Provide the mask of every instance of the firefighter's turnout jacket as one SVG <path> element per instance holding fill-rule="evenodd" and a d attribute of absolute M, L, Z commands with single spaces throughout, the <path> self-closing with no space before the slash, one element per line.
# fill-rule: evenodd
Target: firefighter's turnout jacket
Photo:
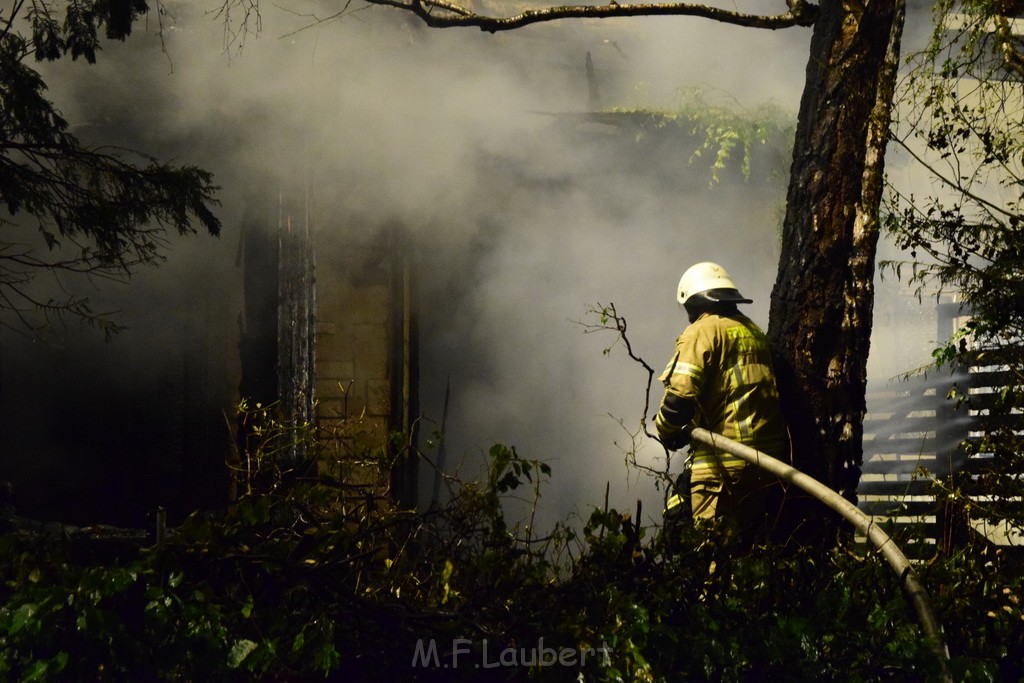
<path fill-rule="evenodd" d="M 787 443 L 767 337 L 753 321 L 736 311 L 723 315 L 706 311 L 682 332 L 676 343 L 676 350 L 660 378 L 666 389 L 666 400 L 673 394 L 694 404 L 693 425 L 727 437 L 775 457 L 780 457 Z M 747 464 L 743 460 L 703 444 L 692 444 L 692 478 L 694 482 L 737 477 Z M 665 400 L 655 422 L 659 435 L 666 440 L 677 435 L 686 426 L 673 424 L 664 417 Z"/>

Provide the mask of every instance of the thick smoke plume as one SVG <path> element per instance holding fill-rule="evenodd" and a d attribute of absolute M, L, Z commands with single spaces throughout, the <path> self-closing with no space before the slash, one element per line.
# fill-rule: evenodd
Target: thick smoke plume
<path fill-rule="evenodd" d="M 689 158 L 702 138 L 680 127 L 677 146 L 653 150 L 643 144 L 666 137 L 663 131 L 628 140 L 636 152 L 625 153 L 621 129 L 577 117 L 593 109 L 673 108 L 680 88 L 703 86 L 713 100 L 749 107 L 768 100 L 796 112 L 811 31 L 755 31 L 682 18 L 541 26 L 505 35 L 431 30 L 383 8 L 357 10 L 322 25 L 310 25 L 314 11 L 285 11 L 264 3 L 261 34 L 225 45 L 224 26 L 199 3 L 172 3 L 158 36 L 155 17 L 124 44 L 106 44 L 95 67 L 63 61 L 45 69 L 53 97 L 83 139 L 145 150 L 159 157 L 209 167 L 222 187 L 223 237 L 174 240 L 165 266 L 141 273 L 129 287 L 101 288 L 94 298 L 122 312 L 130 329 L 109 345 L 87 342 L 70 356 L 92 383 L 144 382 L 158 367 L 161 346 L 181 320 L 198 320 L 229 364 L 236 349 L 241 276 L 235 265 L 240 225 L 249 195 L 266 178 L 312 174 L 326 229 L 371 232 L 396 223 L 411 231 L 417 254 L 422 341 L 421 391 L 427 424 L 439 425 L 446 382 L 453 386 L 446 435 L 450 467 L 473 473 L 494 441 L 515 445 L 524 457 L 548 461 L 555 479 L 543 504 L 547 520 L 602 503 L 607 481 L 613 505 L 630 510 L 640 498 L 648 515 L 660 517 L 661 496 L 648 480 L 627 476 L 622 449 L 641 418 L 647 374 L 618 348 L 604 354 L 614 337 L 582 332 L 590 305 L 612 302 L 628 320 L 634 349 L 659 370 L 685 321 L 672 296 L 681 270 L 702 259 L 722 262 L 754 303 L 748 313 L 764 327 L 776 268 L 784 178 L 742 177 L 735 169 L 714 185 L 706 158 Z M 656 467 L 664 457 L 658 444 L 645 442 L 637 458 Z M 59 447 L 35 475 L 61 467 Z M 40 396 L 58 390 L 45 379 L 34 378 Z M 589 52 L 595 78 L 588 82 L 585 64 Z M 124 476 L 157 477 L 154 473 L 127 471 Z"/>

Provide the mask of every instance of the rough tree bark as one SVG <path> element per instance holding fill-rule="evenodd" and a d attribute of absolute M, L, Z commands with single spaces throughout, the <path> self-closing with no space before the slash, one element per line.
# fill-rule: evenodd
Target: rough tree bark
<path fill-rule="evenodd" d="M 870 0 L 860 3 L 824 0 L 816 21 L 796 134 L 778 274 L 772 296 L 769 328 L 786 416 L 792 434 L 795 465 L 853 500 L 860 472 L 868 349 L 872 325 L 873 281 L 884 158 L 904 14 L 903 0 Z"/>

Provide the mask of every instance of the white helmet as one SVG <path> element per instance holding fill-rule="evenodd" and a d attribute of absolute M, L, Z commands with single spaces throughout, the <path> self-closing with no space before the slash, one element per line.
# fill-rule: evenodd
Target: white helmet
<path fill-rule="evenodd" d="M 712 290 L 732 290 L 727 292 L 716 292 L 715 300 L 739 303 L 752 303 L 752 301 L 743 297 L 723 267 L 713 262 L 701 262 L 692 266 L 685 271 L 680 280 L 677 291 L 677 300 L 679 304 L 685 304 L 693 295 Z"/>

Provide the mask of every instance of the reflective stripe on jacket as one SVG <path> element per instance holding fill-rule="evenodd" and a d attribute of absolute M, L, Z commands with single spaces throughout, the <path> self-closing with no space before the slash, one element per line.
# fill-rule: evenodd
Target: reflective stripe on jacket
<path fill-rule="evenodd" d="M 676 342 L 676 351 L 660 378 L 667 390 L 697 403 L 694 424 L 774 456 L 779 457 L 786 442 L 785 428 L 779 409 L 779 400 L 768 341 L 762 330 L 746 316 L 736 313 L 723 316 L 713 313 L 705 313 L 683 331 Z M 702 444 L 693 444 L 694 475 L 713 467 L 740 468 L 745 464 L 740 459 Z"/>

